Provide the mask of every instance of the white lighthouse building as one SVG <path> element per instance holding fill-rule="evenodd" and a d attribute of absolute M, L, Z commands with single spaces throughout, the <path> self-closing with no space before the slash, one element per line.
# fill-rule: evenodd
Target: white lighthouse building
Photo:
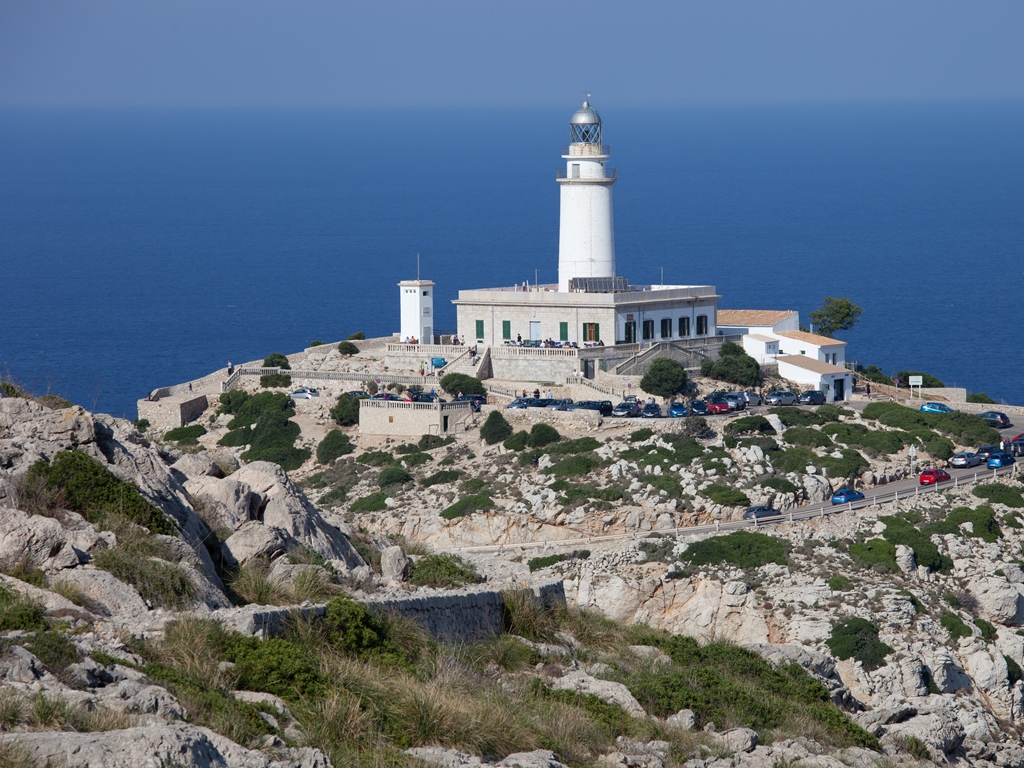
<path fill-rule="evenodd" d="M 602 122 L 599 113 L 585 100 L 570 118 L 570 144 L 562 149 L 567 169 L 556 174 L 560 188 L 560 210 L 558 292 L 568 292 L 572 278 L 612 278 L 616 276 L 613 224 L 612 189 L 616 176 L 614 169 L 605 168 L 611 149 L 602 143 Z"/>

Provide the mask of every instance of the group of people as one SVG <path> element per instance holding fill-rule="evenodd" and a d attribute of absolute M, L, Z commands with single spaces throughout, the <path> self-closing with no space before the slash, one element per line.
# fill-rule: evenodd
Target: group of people
<path fill-rule="evenodd" d="M 404 344 L 408 344 L 415 345 L 421 342 L 415 337 L 409 336 L 411 337 L 405 337 L 402 342 Z"/>
<path fill-rule="evenodd" d="M 537 388 L 534 389 L 532 396 L 535 399 L 541 399 L 542 395 L 541 391 Z M 553 399 L 553 390 L 548 390 L 545 396 L 547 400 Z M 531 396 L 528 390 L 523 389 L 523 398 L 528 398 Z"/>
<path fill-rule="evenodd" d="M 465 340 L 465 336 L 453 335 L 451 338 L 451 345 L 458 346 L 465 346 L 466 342 Z"/>
<path fill-rule="evenodd" d="M 561 342 L 557 342 L 549 338 L 539 342 L 536 346 L 540 348 L 553 348 L 576 349 L 580 348 L 578 343 L 569 341 Z M 514 346 L 521 347 L 526 345 L 522 338 L 521 334 L 517 334 L 515 341 L 510 341 L 505 343 Z M 597 341 L 587 346 L 604 346 L 603 341 Z"/>

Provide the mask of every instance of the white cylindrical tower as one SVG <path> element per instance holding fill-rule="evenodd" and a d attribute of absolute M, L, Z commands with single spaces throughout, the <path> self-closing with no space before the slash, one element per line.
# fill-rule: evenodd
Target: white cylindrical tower
<path fill-rule="evenodd" d="M 602 121 L 597 111 L 586 101 L 570 118 L 570 144 L 562 149 L 567 169 L 558 171 L 557 180 L 560 186 L 559 291 L 568 291 L 572 277 L 615 277 L 615 258 L 613 224 L 612 187 L 616 177 L 614 169 L 606 169 L 611 147 L 602 144 Z"/>

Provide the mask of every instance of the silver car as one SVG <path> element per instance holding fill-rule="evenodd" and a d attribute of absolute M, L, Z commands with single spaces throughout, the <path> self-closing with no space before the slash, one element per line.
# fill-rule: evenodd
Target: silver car
<path fill-rule="evenodd" d="M 308 387 L 301 387 L 288 395 L 294 399 L 311 399 L 319 396 L 318 390 Z"/>
<path fill-rule="evenodd" d="M 982 458 L 971 452 L 960 452 L 955 454 L 950 461 L 950 465 L 954 467 L 972 467 L 977 466 L 983 463 Z"/>
<path fill-rule="evenodd" d="M 751 391 L 743 392 L 748 406 L 758 406 L 762 404 L 762 400 L 759 394 Z"/>
<path fill-rule="evenodd" d="M 746 400 L 745 393 L 741 392 L 729 392 L 724 396 L 729 406 L 731 411 L 736 411 L 745 410 L 747 404 Z"/>
<path fill-rule="evenodd" d="M 765 400 L 766 404 L 773 405 L 794 405 L 797 401 L 797 395 L 791 392 L 785 391 L 773 391 L 766 396 Z"/>

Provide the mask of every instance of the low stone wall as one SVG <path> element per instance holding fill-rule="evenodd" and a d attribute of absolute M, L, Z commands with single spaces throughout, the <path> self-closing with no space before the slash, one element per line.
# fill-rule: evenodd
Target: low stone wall
<path fill-rule="evenodd" d="M 421 436 L 425 434 L 445 434 L 451 431 L 471 414 L 471 410 L 469 402 L 435 404 L 431 403 L 413 403 L 398 401 L 361 400 L 360 404 L 359 423 L 360 433 L 370 435 L 409 436 Z"/>
<path fill-rule="evenodd" d="M 921 396 L 927 398 L 941 398 L 958 407 L 966 402 L 967 392 L 966 388 L 956 388 L 944 387 L 942 388 L 921 388 L 920 391 Z"/>
<path fill-rule="evenodd" d="M 137 401 L 138 415 L 140 419 L 147 419 L 154 430 L 162 432 L 183 426 L 199 417 L 208 407 L 208 400 L 205 394 L 188 397 L 177 397 L 173 396 L 154 401 L 146 400 Z"/>
<path fill-rule="evenodd" d="M 545 382 L 564 383 L 567 378 L 580 369 L 580 360 L 576 357 L 502 357 L 492 351 L 490 361 L 492 376 L 497 379 L 530 382 Z"/>
<path fill-rule="evenodd" d="M 527 429 L 534 424 L 543 422 L 554 425 L 557 429 L 559 424 L 574 425 L 578 427 L 595 426 L 603 419 L 599 411 L 592 410 L 558 411 L 540 408 L 514 409 L 506 409 L 499 406 L 493 407 L 485 407 L 483 412 L 485 416 L 490 410 L 500 410 L 504 418 L 514 426 L 521 426 Z"/>

